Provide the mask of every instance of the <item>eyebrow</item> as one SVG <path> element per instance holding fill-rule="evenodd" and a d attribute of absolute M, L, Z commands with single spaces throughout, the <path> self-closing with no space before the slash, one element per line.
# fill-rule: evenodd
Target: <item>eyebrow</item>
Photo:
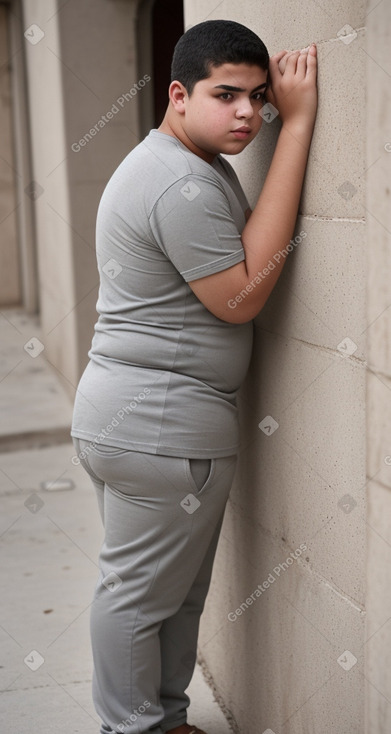
<path fill-rule="evenodd" d="M 216 88 L 223 89 L 227 91 L 243 92 L 247 91 L 245 89 L 228 85 L 225 85 L 221 84 L 223 85 L 218 85 L 213 88 Z M 268 82 L 259 85 L 250 92 L 250 94 L 252 94 L 257 91 L 267 87 L 268 86 Z"/>

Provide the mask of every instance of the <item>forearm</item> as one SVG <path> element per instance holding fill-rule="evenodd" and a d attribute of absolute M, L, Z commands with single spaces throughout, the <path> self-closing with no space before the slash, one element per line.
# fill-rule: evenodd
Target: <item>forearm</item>
<path fill-rule="evenodd" d="M 272 81 L 269 100 L 279 111 L 282 125 L 270 167 L 258 200 L 253 212 L 246 211 L 246 225 L 240 234 L 245 256 L 244 260 L 224 271 L 193 281 L 190 285 L 198 299 L 217 317 L 230 323 L 244 323 L 251 320 L 260 312 L 276 283 L 286 259 L 279 251 L 287 249 L 294 230 L 317 110 L 316 63 L 316 47 L 313 43 L 307 50 L 288 52 L 284 50 L 271 57 L 269 67 Z"/>
<path fill-rule="evenodd" d="M 242 241 L 246 256 L 245 262 L 248 284 L 252 281 L 256 275 L 264 269 L 275 254 L 286 247 L 294 231 L 312 134 L 312 126 L 291 126 L 287 125 L 282 126 L 268 173 L 256 205 L 242 232 Z M 273 260 L 275 267 L 250 294 L 259 306 L 260 310 L 271 292 L 281 272 L 285 261 L 283 256 L 278 263 Z"/>

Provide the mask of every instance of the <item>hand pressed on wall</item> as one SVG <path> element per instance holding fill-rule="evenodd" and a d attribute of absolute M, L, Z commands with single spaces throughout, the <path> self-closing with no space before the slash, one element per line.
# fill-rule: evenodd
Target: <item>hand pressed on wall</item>
<path fill-rule="evenodd" d="M 270 77 L 270 85 L 266 94 L 266 99 L 277 108 L 282 122 L 304 122 L 310 125 L 314 125 L 317 109 L 317 45 L 313 44 L 302 50 L 289 51 L 283 50 L 271 57 L 269 69 Z"/>

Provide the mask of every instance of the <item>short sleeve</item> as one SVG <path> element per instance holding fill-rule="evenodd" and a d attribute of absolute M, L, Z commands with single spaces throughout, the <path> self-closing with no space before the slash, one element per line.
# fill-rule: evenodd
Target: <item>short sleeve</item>
<path fill-rule="evenodd" d="M 219 182 L 196 174 L 188 174 L 170 186 L 159 198 L 150 214 L 150 225 L 157 243 L 182 276 L 186 282 L 222 271 L 244 260 L 245 255 L 239 230 L 240 222 L 234 218 L 227 195 Z"/>

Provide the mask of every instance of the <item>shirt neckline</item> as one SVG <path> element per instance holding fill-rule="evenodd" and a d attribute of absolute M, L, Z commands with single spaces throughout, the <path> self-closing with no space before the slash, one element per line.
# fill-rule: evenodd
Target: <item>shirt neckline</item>
<path fill-rule="evenodd" d="M 212 163 L 209 163 L 189 149 L 185 144 L 176 137 L 160 131 L 156 128 L 152 128 L 149 133 L 149 135 L 153 135 L 162 136 L 171 140 L 175 144 L 184 150 L 188 153 L 196 157 L 200 161 L 201 161 L 205 164 L 214 168 L 217 161 L 221 162 L 221 158 L 220 153 L 216 155 Z"/>

